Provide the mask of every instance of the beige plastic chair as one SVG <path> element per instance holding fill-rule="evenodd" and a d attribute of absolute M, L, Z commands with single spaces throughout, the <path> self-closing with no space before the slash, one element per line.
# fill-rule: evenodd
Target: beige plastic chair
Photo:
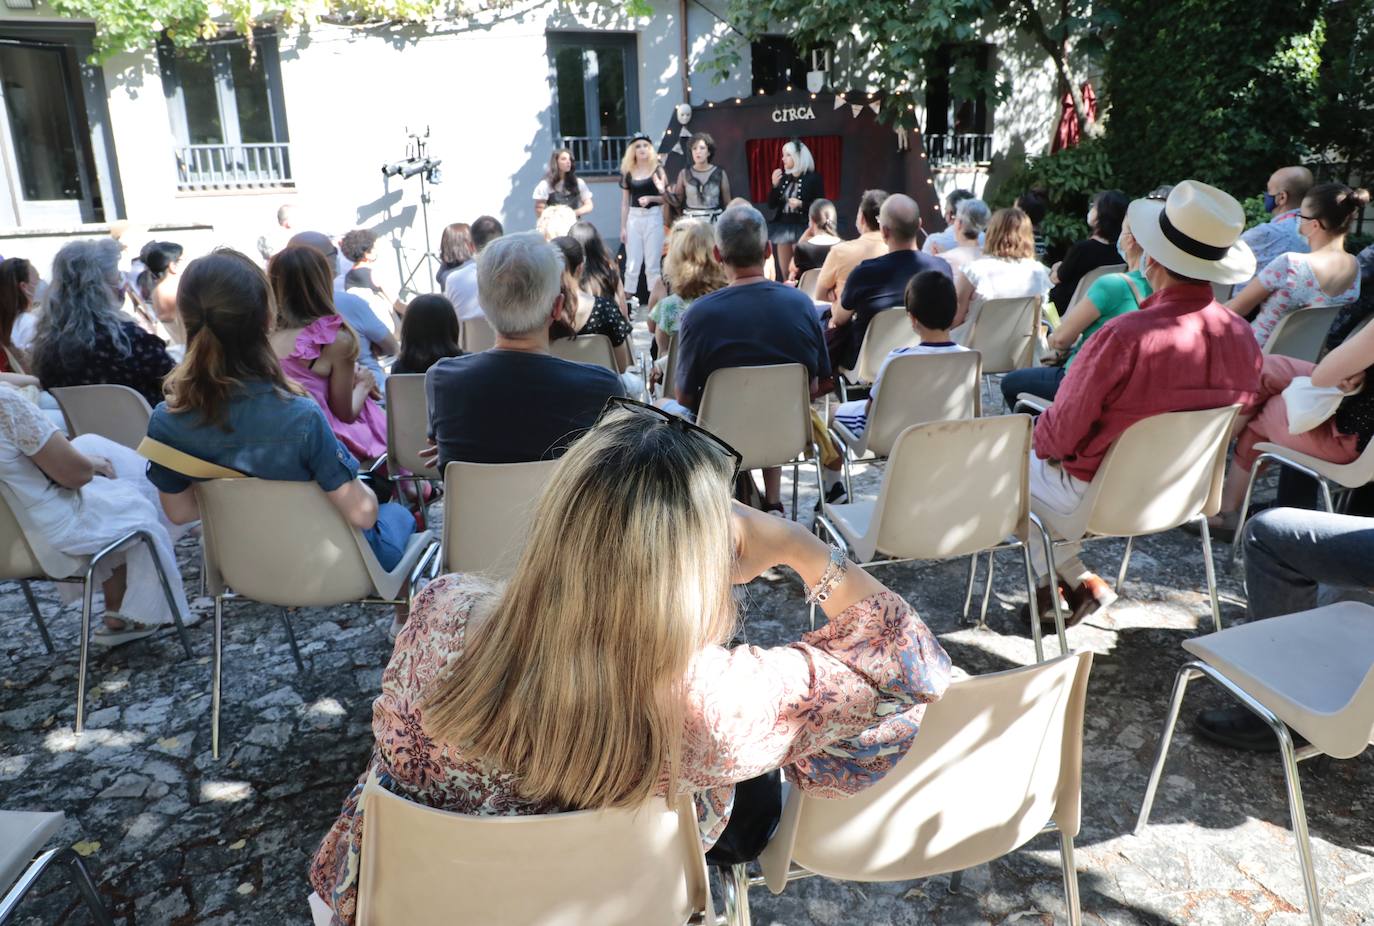
<path fill-rule="evenodd" d="M 809 374 L 803 365 L 796 363 L 717 369 L 708 377 L 698 409 L 697 423 L 715 434 L 742 454 L 741 472 L 789 464 L 793 466 L 792 493 L 793 520 L 797 519 L 799 463 L 802 457 L 810 451 L 815 465 L 818 490 L 824 496 L 819 451 L 811 436 Z"/>
<path fill-rule="evenodd" d="M 603 367 L 617 374 L 621 371 L 615 356 L 614 347 L 609 337 L 603 334 L 582 334 L 569 338 L 560 338 L 550 342 L 550 353 L 564 359 Z"/>
<path fill-rule="evenodd" d="M 484 316 L 479 318 L 467 319 L 460 322 L 460 345 L 466 353 L 475 353 L 490 349 L 495 346 L 495 333 Z"/>
<path fill-rule="evenodd" d="M 212 680 L 212 755 L 219 758 L 223 616 L 225 600 L 242 598 L 278 606 L 298 670 L 305 671 L 286 608 L 335 606 L 347 603 L 409 604 L 419 578 L 439 549 L 431 531 L 413 534 L 398 564 L 389 572 L 381 567 L 362 532 L 349 524 L 316 483 L 239 478 L 202 481 L 194 484 L 201 515 L 207 591 L 214 597 L 214 636 Z"/>
<path fill-rule="evenodd" d="M 127 386 L 112 384 L 91 385 L 55 388 L 50 390 L 67 420 L 72 438 L 84 434 L 96 434 L 135 450 L 146 434 L 151 413 L 151 408 L 141 394 Z"/>
<path fill-rule="evenodd" d="M 425 374 L 393 374 L 386 379 L 387 455 L 388 472 L 392 481 L 409 480 L 416 485 L 425 480 L 436 481 L 441 477 L 436 467 L 428 465 L 420 456 L 420 451 L 427 446 L 429 414 L 425 389 Z"/>
<path fill-rule="evenodd" d="M 673 808 L 659 798 L 637 809 L 613 809 L 524 816 L 465 815 L 433 809 L 384 790 L 373 777 L 366 783 L 361 801 L 364 821 L 357 904 L 357 926 L 435 923 L 500 924 L 504 926 L 664 926 L 716 922 L 696 818 L 689 796 L 678 797 Z"/>
<path fill-rule="evenodd" d="M 1068 305 L 1058 307 L 1061 317 L 1086 297 L 1088 291 L 1097 280 L 1110 274 L 1127 272 L 1128 264 L 1121 263 L 1096 268 L 1087 272 L 1080 280 L 1073 293 Z"/>
<path fill-rule="evenodd" d="M 802 273 L 798 280 L 798 288 L 801 292 L 809 297 L 814 297 L 820 274 L 820 268 L 812 268 Z"/>
<path fill-rule="evenodd" d="M 676 379 L 679 353 L 678 349 L 679 337 L 675 334 L 670 337 L 665 367 L 662 391 L 662 395 L 671 398 L 676 398 Z"/>
<path fill-rule="evenodd" d="M 192 658 L 192 649 L 168 577 L 164 572 L 151 535 L 143 531 L 132 531 L 114 541 L 92 556 L 72 556 L 58 551 L 45 541 L 25 509 L 7 485 L 0 483 L 0 579 L 19 582 L 47 652 L 53 653 L 52 642 L 29 584 L 29 580 L 78 581 L 82 582 L 82 609 L 75 724 L 75 732 L 82 733 L 84 728 L 84 700 L 87 682 L 94 586 L 94 569 L 106 558 L 140 543 L 145 546 L 154 563 L 186 657 Z"/>
<path fill-rule="evenodd" d="M 1343 507 L 1348 501 L 1350 491 L 1374 482 L 1374 442 L 1370 443 L 1357 459 L 1347 464 L 1336 464 L 1269 442 L 1259 442 L 1254 446 L 1259 453 L 1252 468 L 1231 548 L 1231 561 L 1236 561 L 1243 546 L 1243 532 L 1256 479 L 1266 462 L 1274 462 L 1307 475 L 1318 484 L 1326 510 L 1333 513 L 1336 509 L 1333 503 L 1333 485 Z"/>
<path fill-rule="evenodd" d="M 954 337 L 959 343 L 982 354 L 982 369 L 985 387 L 990 376 L 1030 367 L 1035 361 L 1042 300 L 1038 297 L 988 300 L 975 299 L 969 311 L 969 318 Z"/>
<path fill-rule="evenodd" d="M 1309 917 L 1313 926 L 1322 926 L 1321 900 L 1314 870 L 1297 762 L 1323 754 L 1346 760 L 1362 753 L 1374 739 L 1374 607 L 1359 602 L 1342 602 L 1313 610 L 1260 620 L 1182 642 L 1183 648 L 1195 657 L 1178 671 L 1163 731 L 1135 830 L 1139 835 L 1147 824 L 1187 685 L 1192 680 L 1205 675 L 1272 727 L 1280 745 L 1292 825 L 1305 887 Z M 1309 745 L 1295 749 L 1289 727 L 1308 740 Z"/>
<path fill-rule="evenodd" d="M 884 360 L 895 348 L 915 346 L 921 340 L 911 327 L 910 319 L 904 308 L 896 307 L 877 312 L 870 320 L 853 369 L 840 371 L 842 375 L 837 378 L 842 401 L 848 401 L 847 384 L 870 384 L 874 382 Z"/>
<path fill-rule="evenodd" d="M 40 851 L 61 829 L 65 815 L 59 812 L 24 812 L 0 810 L 0 893 L 0 923 L 9 923 L 28 892 L 33 889 L 46 870 L 56 862 L 64 865 L 79 891 L 91 919 L 101 926 L 113 926 L 113 920 L 100 899 L 98 891 L 79 855 L 70 847 Z"/>
<path fill-rule="evenodd" d="M 444 470 L 444 518 L 441 563 L 443 572 L 480 573 L 497 578 L 509 578 L 518 563 L 541 496 L 557 465 L 557 460 L 503 464 L 488 464 L 450 461 Z"/>
<path fill-rule="evenodd" d="M 1219 511 L 1229 435 L 1240 405 L 1219 408 L 1162 414 L 1136 421 L 1113 443 L 1077 509 L 1067 516 L 1054 512 L 1032 498 L 1031 509 L 1058 539 L 1053 545 L 1111 537 L 1126 537 L 1127 545 L 1115 585 L 1119 593 L 1124 583 L 1135 537 L 1168 531 L 1190 521 L 1198 521 L 1214 630 L 1222 627 L 1207 518 Z"/>
<path fill-rule="evenodd" d="M 775 895 L 783 891 L 788 880 L 811 875 L 861 882 L 905 881 L 953 871 L 950 890 L 957 890 L 960 872 L 1015 851 L 1041 833 L 1058 832 L 1068 922 L 1076 926 L 1081 920 L 1073 841 L 1080 829 L 1083 717 L 1092 653 L 1072 653 L 1038 665 L 953 681 L 941 700 L 929 706 L 910 752 L 879 782 L 851 797 L 835 800 L 816 799 L 792 788 L 776 832 L 759 860 L 763 882 Z M 748 903 L 742 865 L 726 883 Z"/>
<path fill-rule="evenodd" d="M 978 553 L 985 550 L 1021 549 L 1029 601 L 1035 602 L 1035 584 L 1028 548 L 1033 527 L 1052 562 L 1050 539 L 1031 512 L 1028 485 L 1028 463 L 1031 444 L 1031 419 L 1023 414 L 913 425 L 904 430 L 894 443 L 876 502 L 824 503 L 816 524 L 860 564 L 972 557 L 964 610 L 966 619 L 970 608 Z M 1068 651 L 1062 615 L 1055 600 L 1056 626 L 1061 653 Z M 1039 620 L 1030 622 L 1037 660 L 1044 660 Z M 990 571 L 982 609 L 985 618 L 992 577 Z M 814 629 L 816 612 L 813 604 L 810 617 Z"/>
<path fill-rule="evenodd" d="M 1262 353 L 1287 356 L 1316 363 L 1324 346 L 1327 335 L 1340 307 L 1336 306 L 1325 306 L 1297 309 L 1281 318 L 1263 347 Z"/>

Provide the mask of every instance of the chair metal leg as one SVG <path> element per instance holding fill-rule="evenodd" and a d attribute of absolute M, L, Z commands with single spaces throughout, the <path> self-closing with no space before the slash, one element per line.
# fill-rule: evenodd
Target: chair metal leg
<path fill-rule="evenodd" d="M 952 873 L 951 874 L 948 886 L 948 893 L 955 894 L 959 892 L 962 882 L 964 874 L 964 870 L 959 870 Z"/>
<path fill-rule="evenodd" d="M 977 565 L 979 557 L 977 553 L 970 555 L 970 565 L 965 600 L 962 613 L 962 623 L 967 623 L 969 618 L 977 569 Z"/>
<path fill-rule="evenodd" d="M 730 926 L 751 926 L 751 916 L 748 898 L 749 880 L 746 864 L 734 864 L 728 870 L 721 868 L 722 881 L 724 885 L 724 902 L 726 923 Z"/>
<path fill-rule="evenodd" d="M 1210 604 L 1214 625 L 1214 631 L 1222 630 L 1222 624 L 1213 558 L 1210 539 L 1210 534 L 1207 517 L 1204 515 L 1199 517 L 1200 533 Z"/>
<path fill-rule="evenodd" d="M 1182 703 L 1189 682 L 1202 674 L 1195 663 L 1189 663 L 1181 667 L 1176 676 L 1174 687 L 1160 740 L 1135 828 L 1133 833 L 1140 835 L 1148 822 L 1152 807 Z"/>
<path fill-rule="evenodd" d="M 1028 596 L 1028 604 L 1031 614 L 1031 624 L 1032 636 L 1037 662 L 1041 662 L 1045 660 L 1041 626 L 1036 599 L 1036 583 L 1032 567 L 1028 544 L 1022 544 L 1022 555 L 1025 572 Z M 1059 597 L 1055 588 L 1055 598 Z"/>
<path fill-rule="evenodd" d="M 1115 587 L 1115 592 L 1120 595 L 1124 584 L 1131 555 L 1133 548 L 1133 543 L 1134 537 L 1128 537 L 1125 550 L 1123 555 Z"/>
<path fill-rule="evenodd" d="M 1082 919 L 1079 890 L 1074 857 L 1074 849 L 1072 837 L 1062 832 L 1059 835 L 1067 915 L 1070 926 L 1080 926 Z"/>
<path fill-rule="evenodd" d="M 1054 545 L 1048 531 L 1036 515 L 1032 512 L 1027 518 L 1039 531 L 1044 547 L 1049 579 L 1052 592 L 1051 600 L 1061 655 L 1070 652 L 1067 642 L 1064 616 L 1057 590 L 1058 575 L 1053 552 Z M 1033 626 L 1038 622 L 1032 621 Z"/>
<path fill-rule="evenodd" d="M 305 669 L 301 655 L 293 629 L 286 609 L 279 609 L 279 615 L 285 627 L 292 654 L 299 673 L 304 673 Z"/>
<path fill-rule="evenodd" d="M 1310 921 L 1313 926 L 1322 926 L 1323 921 L 1320 896 L 1315 873 L 1297 762 L 1291 737 L 1286 725 L 1271 714 L 1267 718 L 1279 741 L 1284 767 L 1287 795 L 1299 862 L 1302 871 Z"/>
<path fill-rule="evenodd" d="M 212 667 L 212 758 L 219 759 L 220 714 L 221 706 L 221 673 L 223 644 L 222 639 L 222 631 L 224 598 L 222 594 L 216 594 L 214 601 L 214 629 Z"/>
<path fill-rule="evenodd" d="M 82 896 L 92 920 L 99 926 L 113 926 L 113 920 L 101 899 L 97 887 L 91 878 L 80 856 L 73 849 L 69 848 L 60 853 L 60 859 L 67 867 L 73 882 Z"/>
<path fill-rule="evenodd" d="M 986 630 L 988 626 L 988 601 L 992 596 L 992 551 L 988 550 L 988 570 L 987 581 L 983 586 L 983 609 L 978 612 L 978 627 L 982 630 Z"/>
<path fill-rule="evenodd" d="M 145 547 L 152 560 L 162 588 L 185 654 L 188 659 L 193 658 L 193 653 L 187 632 L 170 585 L 170 581 L 158 556 L 152 537 L 144 532 L 139 532 L 139 539 Z"/>
<path fill-rule="evenodd" d="M 792 488 L 792 519 L 794 522 L 798 520 L 798 492 L 799 464 L 793 463 Z M 819 469 L 820 463 L 817 459 L 817 466 Z M 824 497 L 823 489 L 820 497 Z"/>
<path fill-rule="evenodd" d="M 21 579 L 20 585 L 30 610 L 40 637 L 48 654 L 54 654 L 54 646 L 29 582 Z"/>
<path fill-rule="evenodd" d="M 1261 468 L 1261 463 L 1270 456 L 1262 453 L 1256 460 L 1251 469 L 1244 498 L 1240 509 L 1230 551 L 1230 562 L 1233 564 L 1237 562 L 1250 506 L 1254 485 Z"/>
<path fill-rule="evenodd" d="M 78 674 L 78 688 L 75 723 L 75 732 L 79 734 L 84 731 L 84 704 L 86 693 L 91 627 L 92 604 L 94 579 L 93 580 L 94 561 L 86 571 L 83 582 L 83 591 Z"/>

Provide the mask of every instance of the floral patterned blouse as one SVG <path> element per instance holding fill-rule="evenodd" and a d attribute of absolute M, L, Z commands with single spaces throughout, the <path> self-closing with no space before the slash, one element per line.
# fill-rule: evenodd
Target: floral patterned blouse
<path fill-rule="evenodd" d="M 1264 346 L 1280 320 L 1289 313 L 1301 308 L 1345 305 L 1356 301 L 1360 298 L 1361 280 L 1358 272 L 1349 288 L 1334 297 L 1324 291 L 1312 271 L 1307 254 L 1290 252 L 1279 255 L 1258 274 L 1257 278 L 1270 294 L 1261 304 L 1251 324 L 1259 345 Z"/>
<path fill-rule="evenodd" d="M 696 793 L 703 846 L 713 845 L 729 819 L 735 784 L 781 766 L 794 786 L 823 797 L 843 798 L 875 783 L 907 753 L 918 731 L 926 705 L 940 698 L 950 681 L 950 658 L 912 608 L 896 594 L 886 591 L 857 603 L 795 644 L 766 649 L 710 647 L 697 655 L 688 671 L 686 719 L 678 789 Z M 463 655 L 466 625 L 474 607 L 493 594 L 493 587 L 479 578 L 450 575 L 431 583 L 415 602 L 382 681 L 382 692 L 373 706 L 374 752 L 370 763 L 383 787 L 427 806 L 464 814 L 513 815 L 557 812 L 566 809 L 523 799 L 515 776 L 482 766 L 453 744 L 434 741 L 426 734 L 422 704 L 432 684 Z M 365 769 L 314 857 L 309 881 L 334 912 L 336 925 L 354 923 L 363 821 L 359 801 L 369 772 Z"/>

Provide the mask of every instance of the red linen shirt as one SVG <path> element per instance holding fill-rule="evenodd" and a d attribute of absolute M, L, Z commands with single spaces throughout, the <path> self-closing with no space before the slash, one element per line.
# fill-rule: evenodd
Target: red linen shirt
<path fill-rule="evenodd" d="M 1058 460 L 1067 474 L 1090 482 L 1114 440 L 1136 421 L 1158 414 L 1220 407 L 1240 403 L 1248 409 L 1257 399 L 1263 357 L 1247 322 L 1216 301 L 1208 284 L 1181 284 L 1167 287 L 1145 300 L 1137 311 L 1126 313 L 1105 325 L 1081 348 L 1058 390 L 1054 404 L 1039 417 L 1034 433 L 1034 451 L 1041 459 Z"/>

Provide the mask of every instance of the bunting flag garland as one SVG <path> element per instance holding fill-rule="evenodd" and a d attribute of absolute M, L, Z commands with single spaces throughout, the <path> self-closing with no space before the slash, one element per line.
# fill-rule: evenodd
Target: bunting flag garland
<path fill-rule="evenodd" d="M 852 116 L 857 117 L 864 108 L 861 104 L 851 104 L 851 108 Z"/>
<path fill-rule="evenodd" d="M 880 101 L 873 101 L 868 104 L 870 108 L 875 115 L 880 113 Z"/>
<path fill-rule="evenodd" d="M 684 153 L 682 146 L 682 142 L 680 140 L 674 144 L 670 150 L 673 154 L 674 153 L 678 155 L 683 155 Z"/>
<path fill-rule="evenodd" d="M 834 99 L 834 109 L 838 109 L 845 105 L 846 101 L 843 95 L 839 95 L 837 94 Z"/>

